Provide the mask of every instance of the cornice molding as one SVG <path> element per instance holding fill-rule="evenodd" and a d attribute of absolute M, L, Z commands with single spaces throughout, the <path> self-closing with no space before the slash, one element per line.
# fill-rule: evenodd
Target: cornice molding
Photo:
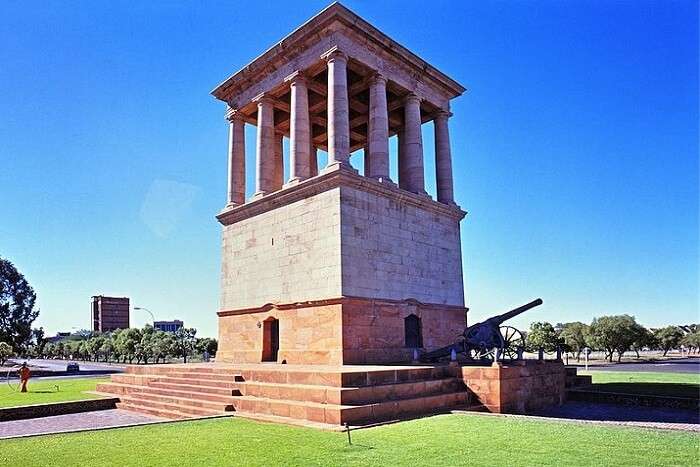
<path fill-rule="evenodd" d="M 223 225 L 230 225 L 278 208 L 339 187 L 346 187 L 358 189 L 388 198 L 397 203 L 413 206 L 435 214 L 450 218 L 457 222 L 461 221 L 467 213 L 456 205 L 449 205 L 438 202 L 427 196 L 412 193 L 402 189 L 393 184 L 383 183 L 368 177 L 361 176 L 354 171 L 341 168 L 304 180 L 294 185 L 256 199 L 250 200 L 244 204 L 226 208 L 215 217 Z"/>
<path fill-rule="evenodd" d="M 424 303 L 414 299 L 396 300 L 392 299 L 370 298 L 350 296 L 342 296 L 333 298 L 280 304 L 268 303 L 259 307 L 245 308 L 229 310 L 222 310 L 216 313 L 218 317 L 222 317 L 249 314 L 268 312 L 272 310 L 289 310 L 334 305 L 354 305 L 352 304 L 373 306 L 378 305 L 403 305 L 414 306 L 421 309 L 444 310 L 463 310 L 466 314 L 470 308 L 461 306 L 429 303 Z"/>

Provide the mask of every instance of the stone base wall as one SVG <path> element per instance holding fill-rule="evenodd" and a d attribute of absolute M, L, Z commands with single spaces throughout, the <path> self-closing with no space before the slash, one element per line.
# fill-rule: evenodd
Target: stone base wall
<path fill-rule="evenodd" d="M 236 363 L 258 363 L 262 361 L 264 321 L 271 318 L 279 319 L 279 341 L 278 362 L 285 361 L 290 364 L 319 364 L 338 365 L 343 363 L 342 350 L 341 303 L 328 303 L 305 306 L 268 306 L 263 309 L 229 313 L 219 313 L 219 348 L 216 358 L 217 362 Z"/>
<path fill-rule="evenodd" d="M 260 309 L 238 310 L 219 313 L 219 349 L 216 362 L 235 363 L 260 363 L 263 358 L 264 322 L 271 318 L 279 320 L 279 348 L 277 362 L 285 361 L 289 364 L 316 364 L 325 365 L 394 363 L 411 362 L 414 350 L 405 346 L 404 318 L 412 314 L 421 319 L 423 349 L 430 350 L 449 344 L 465 329 L 465 308 L 440 305 L 421 304 L 414 301 L 402 302 L 386 300 L 351 298 L 340 298 L 299 304 L 269 305 Z"/>
<path fill-rule="evenodd" d="M 404 319 L 412 314 L 421 320 L 423 350 L 433 350 L 451 343 L 464 331 L 466 325 L 465 308 L 420 303 L 413 301 L 401 301 L 354 299 L 345 303 L 343 307 L 343 360 L 345 364 L 371 364 L 409 362 L 413 360 L 413 349 L 405 346 L 405 334 Z"/>
<path fill-rule="evenodd" d="M 525 360 L 506 364 L 498 363 L 488 367 L 463 366 L 461 369 L 462 377 L 468 389 L 477 400 L 486 407 L 488 411 L 496 413 L 525 413 L 543 407 L 562 404 L 566 397 L 566 370 L 562 361 L 548 361 Z"/>

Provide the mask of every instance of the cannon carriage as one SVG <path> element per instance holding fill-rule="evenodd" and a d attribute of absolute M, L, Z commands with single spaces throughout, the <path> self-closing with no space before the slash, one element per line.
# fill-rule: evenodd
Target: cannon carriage
<path fill-rule="evenodd" d="M 490 318 L 486 320 L 467 327 L 463 333 L 450 345 L 422 354 L 419 360 L 427 362 L 434 362 L 452 355 L 452 353 L 462 354 L 469 360 L 492 360 L 498 357 L 513 360 L 517 358 L 525 345 L 525 340 L 522 332 L 511 326 L 503 325 L 504 322 L 543 303 L 542 299 L 537 299 L 529 303 L 502 314 Z"/>

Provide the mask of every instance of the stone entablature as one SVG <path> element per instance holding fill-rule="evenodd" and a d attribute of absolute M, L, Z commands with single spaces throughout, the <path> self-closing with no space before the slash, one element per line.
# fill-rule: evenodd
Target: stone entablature
<path fill-rule="evenodd" d="M 304 70 L 318 64 L 318 58 L 325 52 L 337 47 L 350 57 L 379 72 L 399 85 L 414 92 L 422 99 L 430 102 L 437 107 L 447 108 L 449 100 L 462 94 L 465 88 L 352 12 L 339 3 L 335 2 L 273 46 L 253 61 L 218 85 L 211 93 L 217 98 L 227 102 L 234 108 L 240 108 L 248 104 L 256 95 L 271 91 L 287 76 L 298 70 Z"/>

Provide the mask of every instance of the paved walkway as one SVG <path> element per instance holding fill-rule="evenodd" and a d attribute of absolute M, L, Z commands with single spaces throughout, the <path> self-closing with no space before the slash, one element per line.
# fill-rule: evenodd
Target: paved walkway
<path fill-rule="evenodd" d="M 583 423 L 596 423 L 666 429 L 700 432 L 700 415 L 696 411 L 670 408 L 641 407 L 637 406 L 624 406 L 601 403 L 570 401 L 559 407 L 553 407 L 541 410 L 534 414 L 539 417 L 561 419 Z"/>
<path fill-rule="evenodd" d="M 158 422 L 165 419 L 135 413 L 117 409 L 88 412 L 23 420 L 0 422 L 0 438 L 38 434 L 57 433 L 69 431 L 93 429 Z"/>

